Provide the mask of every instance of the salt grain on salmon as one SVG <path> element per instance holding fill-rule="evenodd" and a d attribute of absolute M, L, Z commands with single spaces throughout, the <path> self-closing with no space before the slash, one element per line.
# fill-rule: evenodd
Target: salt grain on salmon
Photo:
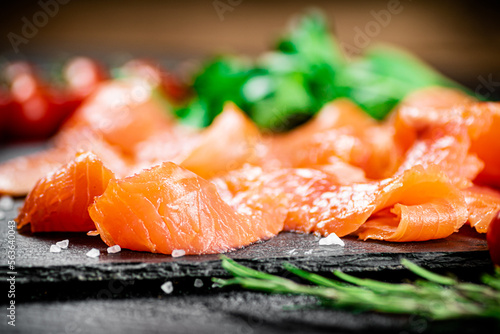
<path fill-rule="evenodd" d="M 91 250 L 86 253 L 86 256 L 93 258 L 96 258 L 100 256 L 100 251 L 98 249 L 94 248 L 91 249 Z"/>
<path fill-rule="evenodd" d="M 121 251 L 121 247 L 119 245 L 115 245 L 107 248 L 107 253 L 112 254 L 117 253 Z"/>
<path fill-rule="evenodd" d="M 173 292 L 173 285 L 171 281 L 168 281 L 161 285 L 161 289 L 167 294 L 169 294 Z"/>
<path fill-rule="evenodd" d="M 61 252 L 61 248 L 57 245 L 51 245 L 50 250 L 51 253 L 57 253 Z"/>
<path fill-rule="evenodd" d="M 319 241 L 319 245 L 334 245 L 345 246 L 345 243 L 334 233 L 330 233 L 327 237 L 321 238 Z"/>
<path fill-rule="evenodd" d="M 174 257 L 181 257 L 185 255 L 187 253 L 184 250 L 180 249 L 175 249 L 174 251 L 173 249 L 171 256 Z"/>
<path fill-rule="evenodd" d="M 63 240 L 58 242 L 56 242 L 56 245 L 62 249 L 64 249 L 68 248 L 69 244 L 69 240 L 67 239 Z"/>

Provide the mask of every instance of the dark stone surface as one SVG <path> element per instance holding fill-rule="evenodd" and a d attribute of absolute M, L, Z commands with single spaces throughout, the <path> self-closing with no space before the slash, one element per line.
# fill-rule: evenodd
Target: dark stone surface
<path fill-rule="evenodd" d="M 444 321 L 432 321 L 416 316 L 397 315 L 393 316 L 370 312 L 362 313 L 324 309 L 318 306 L 313 298 L 299 296 L 273 295 L 242 291 L 229 291 L 206 295 L 161 295 L 154 297 L 128 299 L 100 299 L 97 295 L 83 300 L 36 302 L 18 305 L 17 312 L 16 328 L 8 327 L 3 321 L 0 325 L 0 332 L 5 333 L 65 333 L 69 334 L 90 333 L 180 333 L 277 333 L 385 333 L 499 333 L 500 323 L 485 319 Z"/>

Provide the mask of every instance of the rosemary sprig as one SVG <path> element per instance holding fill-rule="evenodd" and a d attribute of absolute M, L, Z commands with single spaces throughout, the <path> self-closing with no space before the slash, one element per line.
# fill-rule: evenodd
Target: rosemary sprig
<path fill-rule="evenodd" d="M 430 318 L 440 320 L 462 317 L 491 317 L 500 319 L 500 271 L 498 267 L 493 275 L 485 274 L 482 278 L 483 284 L 463 283 L 454 278 L 433 273 L 405 259 L 401 261 L 403 266 L 422 278 L 412 283 L 389 283 L 368 279 L 363 279 L 352 276 L 337 270 L 333 272 L 338 280 L 328 278 L 302 270 L 290 264 L 283 264 L 286 270 L 314 284 L 314 285 L 300 284 L 288 279 L 254 270 L 239 264 L 223 255 L 222 260 L 222 266 L 235 277 L 231 279 L 212 278 L 214 282 L 221 286 L 239 285 L 245 288 L 275 293 L 310 295 L 316 297 L 325 305 L 329 307 L 376 311 L 388 313 L 407 314 L 416 314 Z"/>

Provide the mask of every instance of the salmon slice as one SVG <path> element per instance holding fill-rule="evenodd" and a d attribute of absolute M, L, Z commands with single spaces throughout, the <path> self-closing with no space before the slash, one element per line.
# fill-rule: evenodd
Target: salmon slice
<path fill-rule="evenodd" d="M 65 161 L 69 161 L 67 151 L 51 149 L 41 152 L 15 158 L 0 164 L 0 193 L 15 196 L 24 196 L 33 188 L 37 181 L 49 173 L 54 171 L 61 167 Z"/>
<path fill-rule="evenodd" d="M 119 176 L 123 176 L 129 173 L 131 162 L 113 147 L 92 131 L 83 129 L 76 131 L 70 130 L 60 134 L 54 140 L 54 146 L 46 150 L 25 156 L 12 159 L 0 165 L 0 193 L 16 196 L 22 196 L 28 194 L 35 185 L 37 181 L 60 168 L 65 164 L 72 160 L 78 152 L 92 151 L 107 166 Z"/>
<path fill-rule="evenodd" d="M 159 132 L 169 132 L 172 126 L 170 121 L 158 104 L 152 97 L 147 85 L 137 81 L 129 82 L 112 81 L 102 84 L 96 91 L 75 113 L 52 140 L 52 147 L 44 151 L 11 160 L 0 165 L 0 193 L 18 196 L 26 195 L 33 187 L 38 180 L 73 159 L 77 151 L 92 151 L 110 168 L 120 176 L 126 176 L 130 171 L 136 171 L 132 167 L 134 158 L 130 154 L 137 143 Z"/>
<path fill-rule="evenodd" d="M 414 93 L 407 98 L 397 110 L 391 121 L 394 125 L 395 131 L 394 139 L 399 145 L 399 154 L 404 151 L 398 173 L 419 164 L 425 167 L 430 164 L 439 165 L 456 186 L 463 188 L 472 187 L 472 182 L 485 166 L 483 157 L 479 157 L 474 147 L 479 146 L 475 143 L 492 121 L 492 111 L 480 103 L 460 92 L 444 88 L 433 88 L 419 91 Z"/>
<path fill-rule="evenodd" d="M 491 123 L 483 125 L 481 133 L 477 137 L 472 140 L 471 147 L 471 152 L 475 153 L 484 163 L 484 168 L 476 178 L 475 182 L 486 185 L 490 185 L 496 187 L 500 187 L 500 107 L 500 103 L 481 103 L 476 107 L 484 114 L 491 113 Z"/>
<path fill-rule="evenodd" d="M 473 187 L 463 190 L 469 213 L 468 223 L 475 228 L 478 233 L 486 233 L 491 222 L 500 210 L 500 192 L 488 187 L 473 186 Z"/>
<path fill-rule="evenodd" d="M 65 124 L 61 131 L 78 128 L 90 129 L 102 136 L 104 140 L 120 149 L 123 153 L 131 155 L 136 144 L 147 139 L 152 135 L 159 132 L 168 131 L 172 128 L 172 119 L 167 113 L 162 105 L 153 97 L 152 86 L 144 80 L 133 79 L 120 81 L 116 80 L 103 83 L 83 104 Z"/>
<path fill-rule="evenodd" d="M 457 231 L 467 221 L 468 215 L 465 200 L 461 192 L 451 184 L 438 168 L 429 168 L 425 171 L 418 166 L 407 171 L 402 175 L 389 181 L 383 190 L 382 197 L 378 199 L 377 207 L 374 211 L 375 215 L 373 216 L 355 232 L 362 240 L 375 239 L 398 242 L 415 241 L 423 241 L 444 238 Z"/>
<path fill-rule="evenodd" d="M 312 166 L 329 164 L 332 159 L 339 158 L 350 164 L 363 169 L 369 178 L 378 178 L 392 173 L 396 164 L 393 153 L 394 147 L 392 140 L 391 127 L 382 126 L 347 99 L 339 99 L 327 105 L 309 122 L 287 133 L 278 135 L 268 135 L 263 138 L 263 144 L 259 152 L 260 158 L 260 165 L 266 169 L 281 168 L 307 168 Z"/>
<path fill-rule="evenodd" d="M 326 235 L 334 233 L 341 237 L 355 232 L 363 239 L 372 238 L 393 241 L 418 241 L 443 238 L 457 231 L 467 220 L 468 214 L 464 197 L 460 190 L 453 186 L 437 166 L 429 166 L 425 169 L 421 166 L 416 166 L 394 177 L 382 180 L 342 185 L 342 175 L 327 174 L 316 169 L 304 168 L 296 168 L 282 169 L 269 172 L 256 167 L 248 167 L 240 171 L 234 171 L 223 176 L 223 182 L 219 179 L 213 180 L 225 200 L 229 202 L 242 193 L 261 187 L 264 192 L 269 189 L 286 194 L 288 201 L 288 213 L 283 230 Z M 392 232 L 381 235 L 375 231 L 375 227 L 381 227 L 386 221 L 371 219 L 375 215 L 380 215 L 384 212 L 390 213 L 383 218 L 390 218 L 391 226 L 385 229 Z M 418 210 L 425 210 L 429 214 L 423 215 Z"/>
<path fill-rule="evenodd" d="M 188 254 L 210 254 L 230 251 L 273 236 L 281 231 L 286 213 L 285 203 L 275 196 L 261 195 L 248 193 L 247 198 L 242 204 L 234 207 L 222 200 L 213 184 L 188 170 L 169 161 L 120 180 L 111 180 L 105 191 L 89 209 L 89 213 L 105 243 L 111 246 L 117 244 L 124 248 L 140 251 L 149 251 L 155 253 L 171 254 L 173 250 L 182 249 Z"/>
<path fill-rule="evenodd" d="M 202 133 L 198 143 L 183 159 L 180 165 L 205 178 L 210 178 L 214 177 L 218 174 L 224 173 L 239 168 L 249 161 L 254 161 L 256 157 L 256 146 L 260 139 L 260 134 L 258 129 L 255 125 L 234 103 L 229 103 L 224 106 L 223 112 L 215 118 L 212 124 Z"/>
<path fill-rule="evenodd" d="M 32 232 L 66 231 L 75 232 L 86 232 L 96 228 L 88 213 L 88 208 L 96 196 L 101 195 L 106 188 L 109 181 L 114 178 L 114 174 L 108 169 L 103 164 L 94 154 L 87 152 L 78 155 L 75 159 L 56 171 L 49 174 L 37 182 L 34 188 L 30 191 L 16 220 L 20 230 L 30 224 Z"/>
<path fill-rule="evenodd" d="M 176 124 L 171 130 L 156 133 L 152 135 L 145 140 L 137 144 L 134 148 L 134 171 L 138 172 L 143 169 L 168 161 L 174 162 L 179 165 L 185 158 L 201 141 L 201 136 L 198 130 L 180 126 Z"/>
<path fill-rule="evenodd" d="M 427 168 L 432 165 L 438 165 L 443 172 L 449 177 L 453 184 L 462 189 L 472 186 L 472 181 L 478 174 L 484 166 L 483 162 L 478 159 L 476 155 L 469 152 L 470 144 L 470 140 L 465 127 L 449 124 L 441 128 L 431 128 L 427 130 L 417 139 L 406 153 L 403 161 L 396 174 L 400 174 L 413 167 L 419 165 Z"/>

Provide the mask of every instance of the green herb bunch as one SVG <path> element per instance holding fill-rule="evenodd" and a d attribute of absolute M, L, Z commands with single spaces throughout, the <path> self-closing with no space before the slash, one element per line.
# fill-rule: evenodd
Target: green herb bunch
<path fill-rule="evenodd" d="M 214 282 L 221 286 L 239 285 L 245 288 L 275 293 L 310 295 L 318 298 L 326 307 L 366 311 L 374 311 L 398 314 L 415 314 L 438 320 L 451 319 L 461 317 L 490 317 L 500 319 L 500 266 L 493 275 L 485 274 L 482 278 L 482 284 L 468 283 L 461 282 L 454 278 L 440 275 L 429 271 L 405 259 L 400 262 L 403 266 L 422 278 L 412 283 L 390 283 L 367 279 L 363 279 L 352 276 L 337 270 L 332 273 L 340 280 L 331 279 L 299 269 L 289 264 L 283 264 L 286 270 L 314 284 L 315 285 L 300 284 L 288 279 L 254 270 L 239 264 L 224 256 L 221 265 L 236 278 L 230 279 L 213 278 Z"/>
<path fill-rule="evenodd" d="M 184 123 L 201 127 L 208 126 L 221 111 L 225 102 L 232 101 L 248 114 L 262 130 L 275 131 L 285 131 L 305 121 L 319 111 L 324 104 L 341 97 L 349 98 L 375 119 L 382 120 L 402 98 L 414 90 L 429 86 L 447 86 L 460 88 L 460 86 L 435 71 L 411 55 L 395 48 L 387 48 L 378 47 L 367 49 L 364 55 L 353 59 L 346 58 L 340 45 L 330 33 L 323 16 L 316 10 L 299 18 L 289 32 L 279 40 L 273 50 L 264 54 L 255 61 L 232 55 L 222 55 L 209 60 L 194 77 L 192 85 L 196 95 L 188 104 L 177 109 L 176 113 Z"/>

